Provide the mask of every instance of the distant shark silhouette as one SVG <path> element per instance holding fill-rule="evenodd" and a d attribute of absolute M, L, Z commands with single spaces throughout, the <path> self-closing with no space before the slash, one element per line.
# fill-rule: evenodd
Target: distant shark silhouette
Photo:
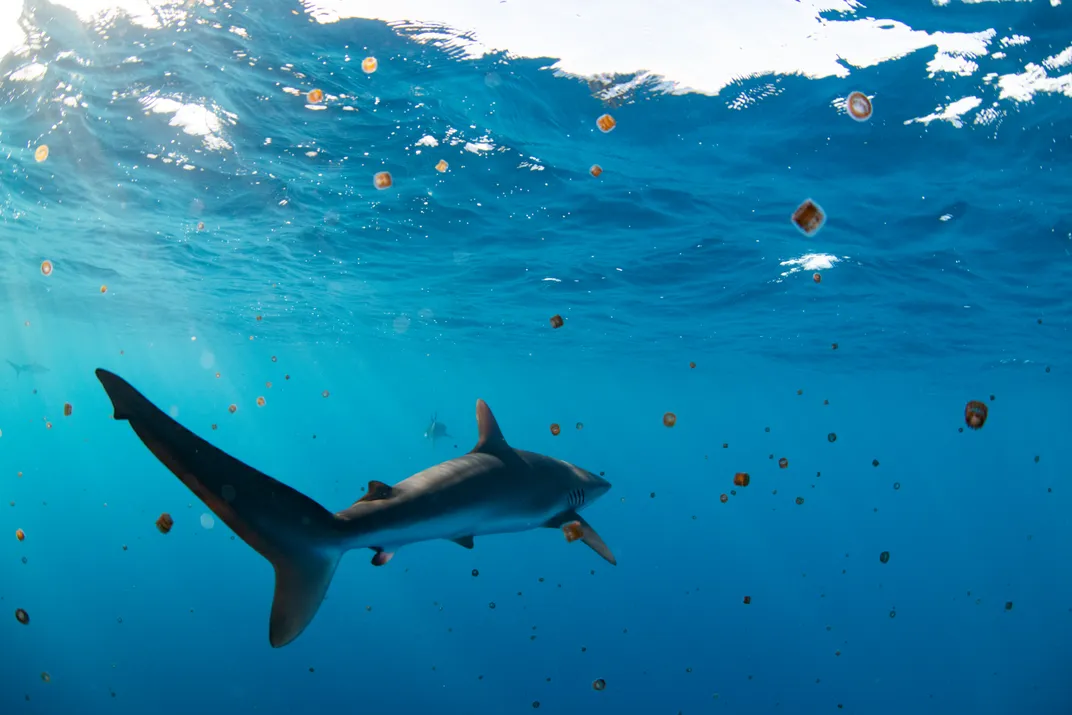
<path fill-rule="evenodd" d="M 471 550 L 475 536 L 524 531 L 540 527 L 559 528 L 577 521 L 582 541 L 613 565 L 617 561 L 598 533 L 577 513 L 611 489 L 610 482 L 583 469 L 550 457 L 509 447 L 488 405 L 480 399 L 475 403 L 479 438 L 472 452 L 426 469 L 392 486 L 371 480 L 366 494 L 346 510 L 332 514 L 310 498 L 221 451 L 177 423 L 116 374 L 100 369 L 95 372 L 112 402 L 115 420 L 127 420 L 148 449 L 245 542 L 270 561 L 275 569 L 275 589 L 269 625 L 269 643 L 279 648 L 295 640 L 314 619 L 343 554 L 352 549 L 373 549 L 372 565 L 381 566 L 389 562 L 399 547 L 427 540 L 447 539 Z"/>
<path fill-rule="evenodd" d="M 15 370 L 17 378 L 24 372 L 31 374 L 39 374 L 49 372 L 49 369 L 36 363 L 22 364 L 18 364 L 8 359 L 7 362 Z"/>
<path fill-rule="evenodd" d="M 444 437 L 450 438 L 453 437 L 446 432 L 447 428 L 444 423 L 438 422 L 436 412 L 432 417 L 429 425 L 424 434 L 424 437 L 431 440 L 432 447 L 434 448 L 436 439 Z"/>

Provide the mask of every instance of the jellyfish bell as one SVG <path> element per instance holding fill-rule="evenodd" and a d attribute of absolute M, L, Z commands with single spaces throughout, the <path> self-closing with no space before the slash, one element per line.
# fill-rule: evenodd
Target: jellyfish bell
<path fill-rule="evenodd" d="M 583 538 L 584 534 L 583 528 L 579 521 L 574 521 L 563 525 L 562 530 L 567 541 L 571 543 Z"/>
<path fill-rule="evenodd" d="M 980 401 L 973 400 L 968 402 L 965 408 L 965 422 L 968 427 L 974 430 L 980 429 L 986 422 L 988 415 L 988 408 L 986 404 Z"/>
<path fill-rule="evenodd" d="M 858 91 L 854 91 L 849 94 L 845 104 L 849 115 L 858 122 L 864 122 L 871 118 L 873 110 L 872 102 L 866 95 Z"/>
<path fill-rule="evenodd" d="M 826 215 L 822 208 L 810 198 L 802 202 L 794 212 L 791 217 L 792 223 L 806 236 L 810 237 L 815 235 L 822 227 L 825 223 Z"/>
<path fill-rule="evenodd" d="M 30 621 L 30 618 L 27 612 L 23 608 L 18 608 L 15 612 L 15 616 L 18 622 L 24 625 L 28 625 Z"/>

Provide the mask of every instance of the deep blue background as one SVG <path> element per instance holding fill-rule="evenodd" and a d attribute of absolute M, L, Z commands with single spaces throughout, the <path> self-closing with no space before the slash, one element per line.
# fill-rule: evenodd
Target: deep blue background
<path fill-rule="evenodd" d="M 714 97 L 640 93 L 608 110 L 582 81 L 553 76 L 544 60 L 463 59 L 402 37 L 379 22 L 312 23 L 281 1 L 197 11 L 207 22 L 149 32 L 120 20 L 103 35 L 44 5 L 29 19 L 48 33 L 36 56 L 50 67 L 42 82 L 0 82 L 0 358 L 49 367 L 36 376 L 0 370 L 0 713 L 434 712 L 466 714 L 540 713 L 1066 713 L 1072 711 L 1072 531 L 1068 444 L 1072 105 L 1059 93 L 1000 103 L 994 124 L 903 123 L 970 94 L 995 103 L 998 89 L 975 76 L 927 78 L 931 48 L 836 80 L 750 78 Z M 510 443 L 605 472 L 615 488 L 585 513 L 619 558 L 615 568 L 552 530 L 480 539 L 472 552 L 446 542 L 409 546 L 379 570 L 364 551 L 347 556 L 313 625 L 290 647 L 268 648 L 271 567 L 223 526 L 201 528 L 202 505 L 111 414 L 93 368 L 116 370 L 198 434 L 337 511 L 355 501 L 370 478 L 393 483 L 475 443 L 474 400 L 487 399 Z M 1062 51 L 1072 36 L 1069 12 L 1042 3 L 908 8 L 886 1 L 867 8 L 920 29 L 1030 35 L 1031 44 L 1006 48 L 1008 73 Z M 233 149 L 213 150 L 138 104 L 151 93 L 236 114 L 218 133 Z M 817 237 L 801 237 L 787 217 L 809 195 L 831 216 Z M 856 124 L 831 105 L 854 88 L 875 96 L 872 122 Z M 840 258 L 818 284 L 788 262 L 810 253 Z M 959 430 L 969 399 L 991 407 L 982 431 Z M 282 87 L 327 92 L 328 110 L 312 112 Z M 421 436 L 434 411 L 455 436 L 433 448 Z M 737 470 L 751 473 L 752 484 L 721 504 Z M 741 92 L 766 96 L 742 111 L 728 108 Z M 593 121 L 610 110 L 619 127 L 603 136 Z M 373 173 L 391 171 L 393 189 L 375 191 Z M 176 523 L 165 537 L 152 524 L 166 510 Z M 373 53 L 381 69 L 368 77 L 356 65 Z M 462 146 L 483 140 L 497 149 L 477 156 Z M 40 165 L 31 154 L 43 142 L 52 152 Z M 79 94 L 85 109 L 54 101 Z"/>

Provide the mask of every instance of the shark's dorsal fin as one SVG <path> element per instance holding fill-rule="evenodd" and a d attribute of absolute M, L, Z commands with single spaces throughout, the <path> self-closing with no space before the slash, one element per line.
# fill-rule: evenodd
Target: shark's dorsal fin
<path fill-rule="evenodd" d="M 616 565 L 616 560 L 609 548 L 591 525 L 572 508 L 548 520 L 543 526 L 547 528 L 560 528 L 564 525 L 573 522 L 579 522 L 582 532 L 581 541 L 587 545 L 612 565 Z"/>
<path fill-rule="evenodd" d="M 482 399 L 478 399 L 476 405 L 476 415 L 479 435 L 477 443 L 472 452 L 496 453 L 509 448 L 507 443 L 489 407 Z"/>
<path fill-rule="evenodd" d="M 382 482 L 374 480 L 369 482 L 367 493 L 358 500 L 358 503 L 362 502 L 382 500 L 390 498 L 393 494 L 393 488 Z"/>
<path fill-rule="evenodd" d="M 450 540 L 453 542 L 465 548 L 470 549 L 474 549 L 474 537 L 470 535 L 456 538 Z"/>

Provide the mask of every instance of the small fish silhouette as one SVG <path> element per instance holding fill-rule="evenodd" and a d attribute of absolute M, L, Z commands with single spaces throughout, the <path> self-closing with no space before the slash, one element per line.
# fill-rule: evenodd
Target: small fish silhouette
<path fill-rule="evenodd" d="M 447 433 L 447 428 L 445 424 L 438 421 L 436 412 L 432 417 L 429 425 L 424 434 L 424 437 L 431 440 L 432 446 L 434 449 L 436 439 L 442 437 L 453 437 Z"/>
<path fill-rule="evenodd" d="M 31 374 L 40 374 L 49 372 L 49 369 L 36 363 L 22 364 L 17 364 L 11 360 L 7 360 L 8 364 L 15 370 L 17 378 L 24 372 Z"/>

